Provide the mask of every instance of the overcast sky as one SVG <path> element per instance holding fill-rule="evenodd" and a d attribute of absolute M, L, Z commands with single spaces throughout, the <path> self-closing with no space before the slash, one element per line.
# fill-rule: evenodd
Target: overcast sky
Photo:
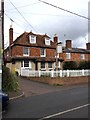
<path fill-rule="evenodd" d="M 11 23 L 13 25 L 14 33 L 14 40 L 21 34 L 25 31 L 29 32 L 31 31 L 40 34 L 45 34 L 45 33 L 51 37 L 52 40 L 55 33 L 56 34 L 57 34 L 59 38 L 59 41 L 63 42 L 64 45 L 66 39 L 71 39 L 73 42 L 73 47 L 75 47 L 86 48 L 86 44 L 88 41 L 88 20 L 84 18 L 77 16 L 62 10 L 51 6 L 41 2 L 37 0 L 4 0 L 5 2 L 5 18 L 4 16 L 5 22 L 5 29 L 4 27 L 5 33 L 5 43 L 7 47 L 9 39 L 8 36 L 8 31 L 10 27 Z M 89 0 L 42 0 L 45 1 L 61 8 L 65 9 L 83 16 L 88 17 L 88 4 Z M 13 21 L 12 23 L 10 19 L 14 20 Z"/>

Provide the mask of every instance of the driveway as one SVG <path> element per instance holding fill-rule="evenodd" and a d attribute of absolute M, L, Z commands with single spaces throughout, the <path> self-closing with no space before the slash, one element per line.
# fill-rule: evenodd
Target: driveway
<path fill-rule="evenodd" d="M 19 79 L 19 83 L 21 90 L 25 93 L 25 97 L 37 95 L 43 94 L 51 92 L 64 90 L 71 89 L 75 87 L 79 86 L 81 85 L 67 86 L 56 86 L 50 85 L 43 83 L 38 82 L 29 80 L 26 78 L 24 78 L 20 77 Z"/>

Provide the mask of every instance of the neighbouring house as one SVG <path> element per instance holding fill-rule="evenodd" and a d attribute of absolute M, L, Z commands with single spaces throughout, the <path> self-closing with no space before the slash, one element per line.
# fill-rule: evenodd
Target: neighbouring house
<path fill-rule="evenodd" d="M 35 34 L 32 32 L 25 32 L 18 37 L 13 42 L 13 30 L 12 25 L 9 30 L 9 46 L 5 49 L 4 53 L 6 66 L 10 68 L 12 70 L 17 71 L 20 76 L 20 72 L 23 68 L 24 71 L 24 69 L 28 69 L 32 71 L 35 70 L 45 70 L 43 71 L 53 70 L 55 69 L 56 57 L 55 58 L 56 52 L 56 46 L 58 41 L 58 37 L 56 36 L 55 35 L 52 41 L 51 38 L 46 34 L 43 35 L 39 34 Z M 57 60 L 58 58 L 58 63 L 62 62 L 64 60 L 58 57 Z"/>
<path fill-rule="evenodd" d="M 72 40 L 66 40 L 66 44 L 63 48 L 62 46 L 62 53 L 59 54 L 59 58 L 63 59 L 65 61 L 63 62 L 68 61 L 74 61 L 78 62 L 83 61 L 90 61 L 90 43 L 86 43 L 86 49 L 78 48 L 73 48 L 72 45 Z"/>

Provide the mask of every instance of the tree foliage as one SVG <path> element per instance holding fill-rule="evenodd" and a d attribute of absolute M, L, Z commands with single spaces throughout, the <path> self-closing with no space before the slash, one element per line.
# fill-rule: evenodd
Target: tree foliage
<path fill-rule="evenodd" d="M 2 90 L 6 92 L 11 91 L 17 91 L 19 88 L 18 79 L 16 75 L 14 73 L 10 72 L 9 68 L 8 68 L 4 66 L 2 68 Z"/>

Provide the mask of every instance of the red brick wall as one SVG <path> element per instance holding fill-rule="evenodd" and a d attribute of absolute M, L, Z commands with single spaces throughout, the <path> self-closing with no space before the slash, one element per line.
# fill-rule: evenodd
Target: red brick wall
<path fill-rule="evenodd" d="M 38 48 L 32 47 L 34 48 L 30 48 L 30 56 L 40 56 L 40 48 Z"/>
<path fill-rule="evenodd" d="M 18 55 L 23 56 L 23 46 L 14 46 L 12 49 L 12 56 L 14 56 Z M 40 56 L 40 48 L 32 47 L 31 46 L 29 50 L 30 52 L 30 56 L 34 57 L 39 56 Z M 46 57 L 54 57 L 55 53 L 55 50 L 53 49 L 46 49 Z"/>
<path fill-rule="evenodd" d="M 12 49 L 12 56 L 17 56 L 15 55 L 22 56 L 23 56 L 23 47 L 21 46 L 14 46 Z"/>
<path fill-rule="evenodd" d="M 81 61 L 81 54 L 79 53 L 71 53 L 71 59 L 66 59 L 66 53 L 61 53 L 60 56 L 60 58 L 64 59 L 64 61 Z M 83 60 L 88 60 L 86 61 L 90 60 L 90 54 L 85 54 L 85 59 Z"/>
<path fill-rule="evenodd" d="M 83 84 L 88 83 L 86 84 L 90 83 L 90 76 L 86 77 L 87 76 L 82 76 L 78 77 L 61 77 L 63 78 L 58 77 L 54 78 L 48 77 L 29 77 L 28 79 L 35 81 L 42 82 L 43 83 L 54 84 L 67 85 L 72 85 L 79 84 Z"/>
<path fill-rule="evenodd" d="M 54 57 L 55 55 L 55 50 L 53 49 L 46 49 L 46 57 Z"/>

